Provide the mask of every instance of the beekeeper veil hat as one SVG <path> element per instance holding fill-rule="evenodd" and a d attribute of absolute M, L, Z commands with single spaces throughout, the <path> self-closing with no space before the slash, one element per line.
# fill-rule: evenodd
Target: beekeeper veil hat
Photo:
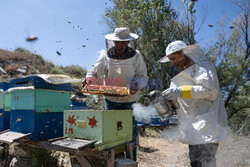
<path fill-rule="evenodd" d="M 128 46 L 135 50 L 136 48 L 136 44 L 138 37 L 138 35 L 133 33 L 130 33 L 129 28 L 125 27 L 119 27 L 114 30 L 114 33 L 105 35 L 106 43 L 107 48 L 109 49 L 114 46 L 114 41 L 129 41 L 129 42 Z"/>
<path fill-rule="evenodd" d="M 165 56 L 160 59 L 159 62 L 161 63 L 165 63 L 171 61 L 168 58 L 168 56 L 178 51 L 180 51 L 182 50 L 184 54 L 185 55 L 189 57 L 195 62 L 196 62 L 204 58 L 203 55 L 203 53 L 199 46 L 200 45 L 194 44 L 196 45 L 186 45 L 185 42 L 179 40 L 169 43 L 165 51 Z"/>

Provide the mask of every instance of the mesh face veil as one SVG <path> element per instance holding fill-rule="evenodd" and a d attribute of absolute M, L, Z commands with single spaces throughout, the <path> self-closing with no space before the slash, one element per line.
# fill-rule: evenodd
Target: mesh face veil
<path fill-rule="evenodd" d="M 115 46 L 115 44 L 113 40 L 110 40 L 106 39 L 106 46 L 107 50 L 109 50 Z M 133 49 L 135 51 L 136 50 L 137 40 L 136 38 L 135 40 L 133 40 L 129 41 L 128 47 Z"/>

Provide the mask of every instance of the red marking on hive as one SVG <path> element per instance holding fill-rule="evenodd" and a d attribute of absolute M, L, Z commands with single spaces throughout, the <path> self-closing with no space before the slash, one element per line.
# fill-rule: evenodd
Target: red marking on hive
<path fill-rule="evenodd" d="M 72 128 L 68 127 L 70 128 L 65 127 L 65 134 L 72 134 L 73 135 L 74 131 L 73 133 L 73 128 L 71 127 Z"/>
<path fill-rule="evenodd" d="M 67 121 L 67 122 L 71 124 L 70 125 L 71 127 L 73 123 L 76 127 L 76 122 L 75 124 L 76 119 L 74 118 L 75 114 L 71 117 L 70 114 Z"/>
<path fill-rule="evenodd" d="M 92 129 L 95 125 L 96 128 L 98 126 L 96 125 L 98 121 L 94 118 L 96 117 L 94 115 L 93 118 L 86 117 L 89 119 L 89 123 L 88 123 L 91 127 Z"/>

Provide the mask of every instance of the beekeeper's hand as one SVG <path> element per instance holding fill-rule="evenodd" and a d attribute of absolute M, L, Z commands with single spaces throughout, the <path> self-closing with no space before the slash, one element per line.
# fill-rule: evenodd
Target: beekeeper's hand
<path fill-rule="evenodd" d="M 87 83 L 86 78 L 83 78 L 81 82 L 82 82 L 82 88 L 86 87 L 84 86 L 87 85 Z"/>
<path fill-rule="evenodd" d="M 96 78 L 92 77 L 85 77 L 87 78 L 83 78 L 82 81 L 82 86 L 84 89 L 85 85 L 92 84 L 96 81 Z"/>
<path fill-rule="evenodd" d="M 166 89 L 166 90 L 162 92 L 162 96 L 166 99 L 169 100 L 175 100 L 178 98 L 176 97 L 181 97 L 181 89 L 179 88 L 170 88 Z"/>
<path fill-rule="evenodd" d="M 132 82 L 130 85 L 130 94 L 132 95 L 136 94 L 136 93 L 139 89 L 138 83 L 136 82 Z"/>

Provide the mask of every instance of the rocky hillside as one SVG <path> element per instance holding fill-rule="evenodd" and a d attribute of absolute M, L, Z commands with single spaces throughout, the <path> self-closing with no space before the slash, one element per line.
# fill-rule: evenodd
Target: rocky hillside
<path fill-rule="evenodd" d="M 18 78 L 23 75 L 38 74 L 63 74 L 71 76 L 75 78 L 81 78 L 85 76 L 86 74 L 86 70 L 77 65 L 73 65 L 65 67 L 61 67 L 57 66 L 52 63 L 45 60 L 40 55 L 32 53 L 29 51 L 21 48 L 17 48 L 14 52 L 0 49 L 0 82 L 7 81 L 14 78 Z"/>

